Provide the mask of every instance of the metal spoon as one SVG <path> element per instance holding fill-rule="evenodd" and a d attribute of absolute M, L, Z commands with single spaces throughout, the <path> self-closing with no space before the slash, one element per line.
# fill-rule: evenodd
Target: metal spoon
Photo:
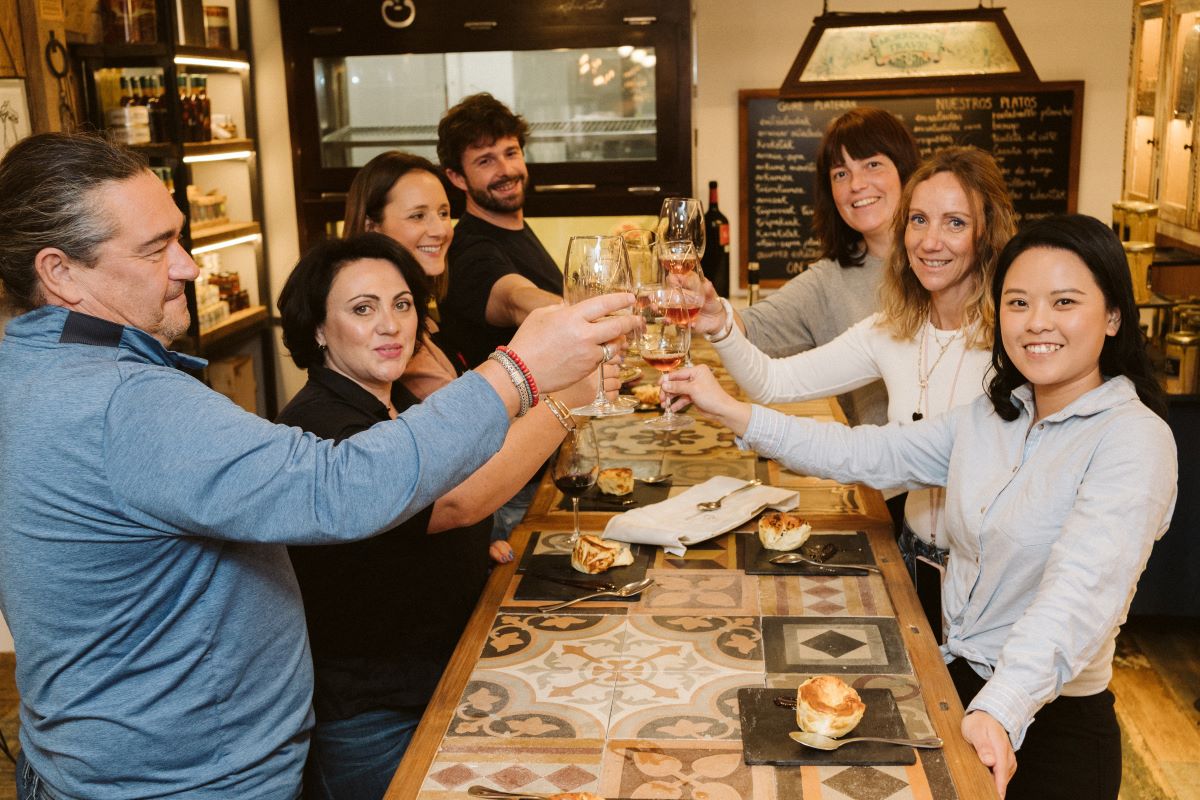
<path fill-rule="evenodd" d="M 734 490 L 728 492 L 715 500 L 707 501 L 703 501 L 696 504 L 697 509 L 702 512 L 714 511 L 720 508 L 723 501 L 732 495 L 750 488 L 761 485 L 762 481 L 758 479 L 755 479 Z"/>
<path fill-rule="evenodd" d="M 612 596 L 625 598 L 637 595 L 655 583 L 654 578 L 646 578 L 627 584 L 616 589 L 587 594 L 580 597 L 540 608 L 538 612 L 545 613 L 555 611 L 583 601 L 594 599 L 603 596 Z"/>
<path fill-rule="evenodd" d="M 852 570 L 861 570 L 881 574 L 881 570 L 873 565 L 857 564 L 830 564 L 816 561 L 805 557 L 798 553 L 790 552 L 770 557 L 769 562 L 777 564 L 803 564 L 813 567 L 831 571 Z"/>
<path fill-rule="evenodd" d="M 929 749 L 940 749 L 943 745 L 942 739 L 935 737 L 919 739 L 890 738 L 880 737 L 856 737 L 841 739 L 835 739 L 818 734 L 801 731 L 794 731 L 789 733 L 790 738 L 799 743 L 808 747 L 821 750 L 831 751 L 855 742 L 875 742 L 902 745 L 918 748 Z"/>
<path fill-rule="evenodd" d="M 650 485 L 655 485 L 664 483 L 672 479 L 673 473 L 664 473 L 655 475 L 645 478 L 634 476 L 634 480 Z"/>
<path fill-rule="evenodd" d="M 549 800 L 553 795 L 542 793 L 522 792 L 514 793 L 486 787 L 479 785 L 474 785 L 468 788 L 467 793 L 469 796 L 482 798 L 491 798 L 494 800 Z"/>

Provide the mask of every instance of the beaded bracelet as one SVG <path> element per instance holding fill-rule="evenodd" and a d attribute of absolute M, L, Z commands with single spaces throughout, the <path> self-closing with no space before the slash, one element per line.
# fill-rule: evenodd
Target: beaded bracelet
<path fill-rule="evenodd" d="M 532 395 L 532 406 L 536 406 L 539 402 L 540 394 L 535 380 L 527 366 L 519 356 L 511 348 L 501 345 L 496 349 L 509 357 L 515 363 L 522 373 Z"/>
<path fill-rule="evenodd" d="M 489 354 L 488 359 L 496 361 L 506 372 L 518 392 L 520 404 L 516 417 L 522 417 L 532 408 L 532 393 L 524 376 L 520 369 L 510 356 L 498 350 Z"/>

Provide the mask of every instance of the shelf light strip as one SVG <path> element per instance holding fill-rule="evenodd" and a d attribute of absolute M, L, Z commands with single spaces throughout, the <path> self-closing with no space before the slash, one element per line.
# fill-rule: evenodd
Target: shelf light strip
<path fill-rule="evenodd" d="M 250 69 L 250 64 L 245 61 L 230 59 L 185 56 L 175 56 L 173 60 L 176 65 L 193 66 L 202 66 L 247 71 Z"/>
<path fill-rule="evenodd" d="M 241 150 L 227 152 L 208 154 L 184 156 L 183 162 L 189 164 L 193 163 L 210 162 L 232 160 L 242 160 L 250 158 L 253 154 L 250 150 Z"/>
<path fill-rule="evenodd" d="M 226 248 L 242 244 L 256 242 L 261 239 L 261 234 L 255 233 L 226 240 L 212 244 L 194 247 L 191 252 L 193 256 Z"/>

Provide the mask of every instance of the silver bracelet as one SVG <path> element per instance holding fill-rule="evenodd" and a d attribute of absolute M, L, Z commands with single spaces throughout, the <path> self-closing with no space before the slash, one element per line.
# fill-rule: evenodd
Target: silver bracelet
<path fill-rule="evenodd" d="M 734 311 L 730 302 L 724 298 L 719 298 L 725 310 L 725 324 L 721 332 L 705 336 L 710 343 L 718 343 L 724 340 L 732 333 L 732 329 L 734 325 Z"/>
<path fill-rule="evenodd" d="M 520 368 L 511 357 L 501 351 L 494 351 L 488 355 L 488 360 L 493 360 L 502 366 L 517 390 L 520 400 L 520 406 L 516 416 L 521 417 L 528 413 L 533 403 L 532 392 Z"/>

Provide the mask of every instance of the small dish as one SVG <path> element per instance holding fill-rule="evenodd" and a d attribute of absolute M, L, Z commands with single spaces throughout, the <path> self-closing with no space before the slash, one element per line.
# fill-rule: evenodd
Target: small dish
<path fill-rule="evenodd" d="M 641 368 L 633 366 L 624 366 L 620 371 L 618 377 L 622 385 L 628 385 L 636 382 L 642 377 L 643 373 Z"/>

